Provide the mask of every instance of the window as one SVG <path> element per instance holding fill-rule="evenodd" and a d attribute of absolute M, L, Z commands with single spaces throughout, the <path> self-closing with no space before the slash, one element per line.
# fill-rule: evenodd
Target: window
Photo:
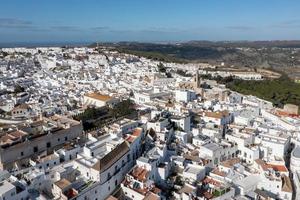
<path fill-rule="evenodd" d="M 218 158 L 215 158 L 214 160 L 214 164 L 218 164 Z"/>
<path fill-rule="evenodd" d="M 60 139 L 60 138 L 58 138 L 57 140 L 59 143 Z"/>
<path fill-rule="evenodd" d="M 51 143 L 49 142 L 47 142 L 46 146 L 47 144 L 47 148 L 50 148 L 51 147 Z"/>
<path fill-rule="evenodd" d="M 130 162 L 130 154 L 127 154 L 127 161 Z"/>
<path fill-rule="evenodd" d="M 21 152 L 21 156 L 24 156 L 24 152 Z"/>
<path fill-rule="evenodd" d="M 115 181 L 115 185 L 116 187 L 118 183 L 116 179 Z"/>
<path fill-rule="evenodd" d="M 38 147 L 36 145 L 33 149 L 34 153 L 38 152 Z"/>
<path fill-rule="evenodd" d="M 68 139 L 67 135 L 65 138 L 65 141 L 69 140 Z"/>

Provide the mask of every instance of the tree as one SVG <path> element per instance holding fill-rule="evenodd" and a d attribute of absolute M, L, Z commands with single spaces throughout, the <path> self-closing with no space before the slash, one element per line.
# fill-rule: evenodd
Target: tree
<path fill-rule="evenodd" d="M 16 85 L 14 91 L 14 93 L 20 93 L 25 91 L 25 89 L 19 85 Z"/>
<path fill-rule="evenodd" d="M 171 73 L 169 72 L 164 73 L 166 74 L 167 78 L 173 78 Z"/>
<path fill-rule="evenodd" d="M 110 111 L 112 116 L 115 118 L 117 118 L 123 116 L 129 115 L 133 113 L 135 111 L 133 102 L 129 99 L 125 100 L 124 100 L 115 105 Z"/>
<path fill-rule="evenodd" d="M 134 92 L 131 90 L 129 94 L 130 97 L 134 97 Z"/>
<path fill-rule="evenodd" d="M 157 66 L 159 71 L 159 72 L 164 73 L 166 72 L 166 69 L 164 65 L 160 62 Z"/>

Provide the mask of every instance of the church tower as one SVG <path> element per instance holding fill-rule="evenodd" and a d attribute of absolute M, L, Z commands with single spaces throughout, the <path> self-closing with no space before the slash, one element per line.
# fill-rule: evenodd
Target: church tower
<path fill-rule="evenodd" d="M 194 87 L 196 88 L 200 88 L 201 82 L 200 73 L 199 75 L 199 70 L 197 70 L 194 81 Z"/>

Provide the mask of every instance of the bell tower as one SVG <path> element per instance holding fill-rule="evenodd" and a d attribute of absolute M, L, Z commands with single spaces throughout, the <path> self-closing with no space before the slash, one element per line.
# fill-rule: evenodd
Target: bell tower
<path fill-rule="evenodd" d="M 199 70 L 197 70 L 195 77 L 195 86 L 196 88 L 200 88 L 201 82 L 200 73 L 199 75 Z"/>

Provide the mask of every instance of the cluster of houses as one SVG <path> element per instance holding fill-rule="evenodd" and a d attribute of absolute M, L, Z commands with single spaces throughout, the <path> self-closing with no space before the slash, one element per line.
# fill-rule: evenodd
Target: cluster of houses
<path fill-rule="evenodd" d="M 246 96 L 229 90 L 215 81 L 201 79 L 196 66 L 181 64 L 163 63 L 171 77 L 158 70 L 158 62 L 110 51 L 87 48 L 48 48 L 20 49 L 2 49 L 9 54 L 1 62 L 0 86 L 2 92 L 0 106 L 2 113 L 0 119 L 0 200 L 52 199 L 93 200 L 115 199 L 136 200 L 176 199 L 189 200 L 242 200 L 277 199 L 288 200 L 300 198 L 300 118 L 297 106 L 288 104 L 281 108 L 276 108 L 269 102 L 253 96 Z M 122 118 L 116 120 L 99 130 L 83 131 L 83 122 L 71 118 L 88 107 L 113 107 L 123 98 L 128 98 L 134 103 L 138 113 L 137 118 Z M 173 69 L 184 69 L 194 76 L 182 76 Z M 14 92 L 17 83 L 24 91 Z M 29 70 L 19 67 L 26 62 Z M 14 59 L 20 66 L 10 61 Z"/>

